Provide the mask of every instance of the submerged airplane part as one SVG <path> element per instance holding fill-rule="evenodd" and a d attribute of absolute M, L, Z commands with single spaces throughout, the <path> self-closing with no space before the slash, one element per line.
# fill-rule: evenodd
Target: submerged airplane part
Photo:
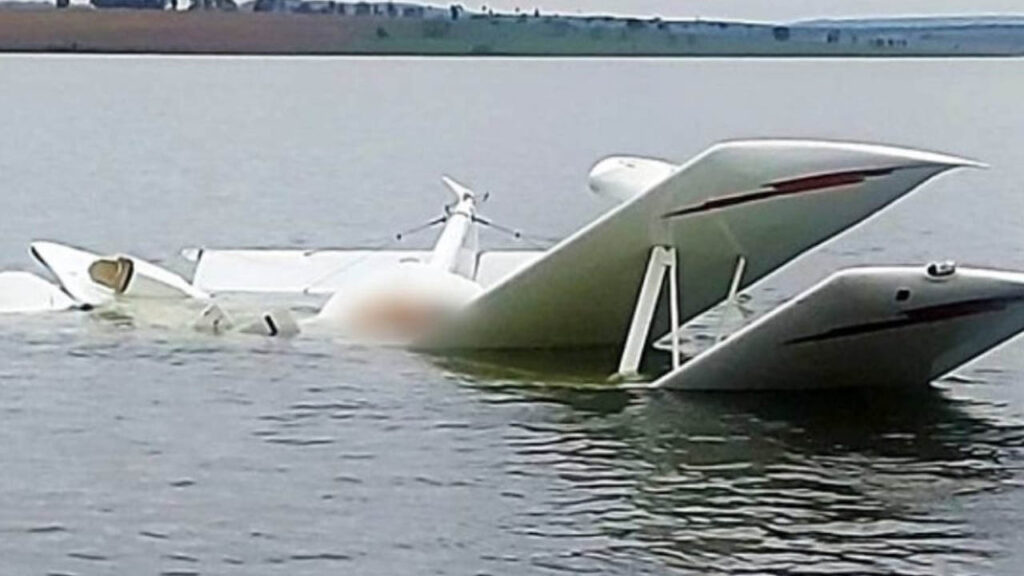
<path fill-rule="evenodd" d="M 41 241 L 32 243 L 30 250 L 35 259 L 55 276 L 65 292 L 79 304 L 87 306 L 99 306 L 108 304 L 119 298 L 134 299 L 190 299 L 205 300 L 210 297 L 207 293 L 195 287 L 178 275 L 138 258 L 122 255 L 105 257 L 87 251 L 53 242 Z"/>
<path fill-rule="evenodd" d="M 490 222 L 477 215 L 478 194 L 449 178 L 443 180 L 455 200 L 433 224 L 445 223 L 433 250 L 190 250 L 185 254 L 197 264 L 192 284 L 164 269 L 128 255 L 103 256 L 49 242 L 34 242 L 31 253 L 59 279 L 60 289 L 40 279 L 0 275 L 0 311 L 17 308 L 51 309 L 149 301 L 207 302 L 213 294 L 232 292 L 324 294 L 331 296 L 316 315 L 298 323 L 287 309 L 267 312 L 250 321 L 237 321 L 216 303 L 209 303 L 189 324 L 196 330 L 214 334 L 234 332 L 286 337 L 302 331 L 437 351 L 587 348 L 617 346 L 623 351 L 618 374 L 636 377 L 643 354 L 653 347 L 672 352 L 672 368 L 655 386 L 695 390 L 758 389 L 876 385 L 929 381 L 1024 329 L 1024 275 L 979 270 L 871 268 L 842 272 L 729 337 L 721 325 L 716 345 L 683 365 L 678 331 L 689 320 L 722 301 L 741 311 L 738 293 L 802 253 L 871 216 L 935 176 L 954 168 L 979 165 L 957 157 L 884 146 L 793 140 L 760 140 L 720 143 L 682 166 L 651 158 L 613 157 L 596 164 L 589 177 L 590 190 L 620 204 L 605 215 L 548 251 L 480 251 L 477 226 Z M 29 301 L 22 287 L 40 283 L 63 297 Z M 892 343 L 914 338 L 907 362 Z M 867 360 L 881 366 L 874 376 L 863 377 L 858 370 Z"/>
<path fill-rule="evenodd" d="M 58 287 L 34 274 L 23 272 L 0 272 L 0 313 L 20 314 L 69 310 L 75 306 L 75 302 Z"/>
<path fill-rule="evenodd" d="M 650 251 L 659 246 L 676 250 L 680 284 L 680 318 L 683 323 L 724 299 L 738 259 L 743 257 L 747 263 L 740 288 L 747 287 L 800 254 L 874 214 L 937 175 L 954 168 L 978 165 L 966 159 L 893 147 L 797 140 L 732 141 L 714 146 L 644 192 L 632 198 L 483 293 L 461 313 L 416 342 L 417 348 L 434 350 L 509 349 L 624 346 Z"/>
<path fill-rule="evenodd" d="M 196 331 L 216 335 L 224 334 L 235 329 L 236 325 L 234 320 L 221 307 L 216 304 L 208 304 L 201 312 L 194 322 L 193 327 Z"/>
<path fill-rule="evenodd" d="M 854 387 L 885 387 L 927 384 L 1024 330 L 1024 274 L 936 265 L 928 267 L 859 268 L 840 271 L 654 382 L 654 386 L 682 390 L 767 390 Z"/>
<path fill-rule="evenodd" d="M 241 327 L 239 331 L 243 333 L 271 337 L 291 337 L 300 334 L 300 327 L 288 310 L 278 309 L 265 312 L 259 315 L 258 318 Z"/>

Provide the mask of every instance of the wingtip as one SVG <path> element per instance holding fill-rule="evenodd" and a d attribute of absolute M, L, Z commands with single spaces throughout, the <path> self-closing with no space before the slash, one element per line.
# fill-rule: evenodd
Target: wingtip
<path fill-rule="evenodd" d="M 778 149 L 802 148 L 806 149 L 839 150 L 878 156 L 900 161 L 941 166 L 945 169 L 967 168 L 974 169 L 990 169 L 988 164 L 974 159 L 912 147 L 864 142 L 820 139 L 788 138 L 754 138 L 752 139 L 728 140 L 719 142 L 712 146 L 709 151 L 724 148 L 764 147 Z"/>
<path fill-rule="evenodd" d="M 917 159 L 926 163 L 944 166 L 950 169 L 964 168 L 975 169 L 988 169 L 990 166 L 986 163 L 970 158 L 942 153 L 906 148 L 907 153 L 912 154 Z"/>
<path fill-rule="evenodd" d="M 991 165 L 987 163 L 967 158 L 959 158 L 960 162 L 954 167 L 965 168 L 985 170 L 990 169 Z"/>

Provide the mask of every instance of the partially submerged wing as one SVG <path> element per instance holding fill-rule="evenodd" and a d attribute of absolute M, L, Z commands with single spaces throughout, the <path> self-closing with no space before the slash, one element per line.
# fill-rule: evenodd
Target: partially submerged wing
<path fill-rule="evenodd" d="M 545 348 L 619 345 L 625 340 L 650 249 L 657 245 L 677 248 L 681 281 L 681 317 L 684 322 L 724 299 L 739 256 L 748 260 L 742 286 L 753 283 L 810 248 L 861 221 L 947 169 L 976 164 L 956 157 L 891 147 L 818 141 L 759 140 L 722 143 L 677 169 L 646 192 L 621 205 L 552 249 L 547 255 L 491 288 L 456 318 L 419 343 L 422 348 L 475 349 Z"/>
<path fill-rule="evenodd" d="M 655 381 L 652 386 L 675 389 L 712 391 L 810 389 L 877 386 L 882 387 L 925 385 L 1024 330 L 1024 274 L 980 269 L 950 269 L 940 277 L 922 268 L 895 267 L 849 269 L 836 273 Z"/>
<path fill-rule="evenodd" d="M 240 292 L 332 294 L 350 282 L 380 269 L 406 262 L 429 262 L 431 251 L 323 250 L 311 251 L 254 249 L 250 250 L 201 250 L 196 255 L 197 264 L 193 283 L 200 288 L 213 293 Z M 484 288 L 492 285 L 539 258 L 542 252 L 524 251 L 487 251 L 479 254 L 476 279 Z"/>

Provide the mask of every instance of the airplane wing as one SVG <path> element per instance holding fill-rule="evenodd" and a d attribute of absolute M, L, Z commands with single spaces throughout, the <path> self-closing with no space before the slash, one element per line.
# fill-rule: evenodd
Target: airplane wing
<path fill-rule="evenodd" d="M 391 265 L 412 261 L 426 262 L 431 255 L 431 251 L 400 250 L 396 251 L 368 250 L 213 250 L 204 249 L 193 252 L 191 258 L 197 262 L 193 282 L 197 287 L 212 293 L 239 292 L 332 294 L 352 279 Z M 541 256 L 541 251 L 485 251 L 480 254 L 477 264 L 476 279 L 482 286 L 489 287 Z"/>
<path fill-rule="evenodd" d="M 739 256 L 747 260 L 741 286 L 748 286 L 805 251 L 874 214 L 933 177 L 952 168 L 978 164 L 961 158 L 907 149 L 851 143 L 793 140 L 753 140 L 719 143 L 553 248 L 543 257 L 492 286 L 464 311 L 417 343 L 421 349 L 488 349 L 580 347 L 621 345 L 626 338 L 650 252 L 654 246 L 674 247 L 678 254 L 681 320 L 685 322 L 726 297 Z"/>
<path fill-rule="evenodd" d="M 950 267 L 938 268 L 934 266 L 851 268 L 834 274 L 656 380 L 651 387 L 684 390 L 725 391 L 923 386 L 1024 331 L 1024 273 Z"/>

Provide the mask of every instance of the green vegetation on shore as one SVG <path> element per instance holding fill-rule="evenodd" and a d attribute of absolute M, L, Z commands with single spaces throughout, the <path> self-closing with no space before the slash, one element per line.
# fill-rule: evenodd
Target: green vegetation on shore
<path fill-rule="evenodd" d="M 913 56 L 1018 56 L 1024 54 L 1024 22 L 1017 20 L 935 20 L 825 21 L 785 24 L 597 16 L 564 16 L 536 11 L 511 13 L 471 12 L 457 5 L 444 7 L 401 3 L 350 3 L 327 0 L 257 0 L 238 5 L 232 0 L 190 0 L 187 9 L 169 0 L 91 0 L 98 6 L 114 6 L 106 10 L 81 7 L 39 9 L 39 4 L 0 11 L 0 51 L 156 53 L 419 55 L 597 56 L 857 56 L 888 57 Z"/>

